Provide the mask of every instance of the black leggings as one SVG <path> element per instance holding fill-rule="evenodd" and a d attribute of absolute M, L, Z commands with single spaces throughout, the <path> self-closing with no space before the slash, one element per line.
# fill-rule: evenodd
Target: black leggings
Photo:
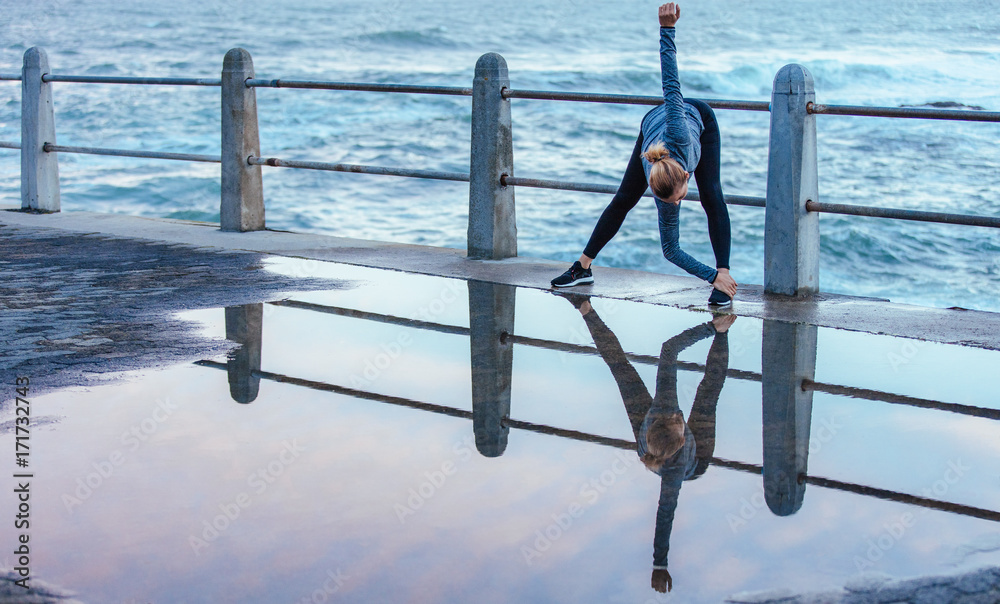
<path fill-rule="evenodd" d="M 715 256 L 717 268 L 729 268 L 731 237 L 730 221 L 722 190 L 720 178 L 720 157 L 721 137 L 717 121 L 713 111 L 705 102 L 686 98 L 685 102 L 696 108 L 701 115 L 704 127 L 700 140 L 702 154 L 694 173 L 702 205 L 707 215 L 709 235 Z M 643 143 L 641 130 L 618 190 L 600 218 L 583 253 L 590 258 L 596 258 L 605 245 L 617 234 L 627 214 L 638 202 L 648 187 L 641 158 Z"/>

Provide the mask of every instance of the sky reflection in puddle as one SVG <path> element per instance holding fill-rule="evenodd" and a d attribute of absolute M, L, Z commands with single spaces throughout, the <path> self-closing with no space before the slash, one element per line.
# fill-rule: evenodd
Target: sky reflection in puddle
<path fill-rule="evenodd" d="M 144 373 L 115 386 L 55 392 L 33 400 L 34 414 L 62 416 L 61 423 L 33 432 L 33 574 L 96 602 L 298 601 L 321 596 L 332 601 L 515 601 L 718 602 L 739 591 L 839 587 L 863 570 L 906 576 L 955 572 L 1000 562 L 998 400 L 987 379 L 1000 359 L 996 352 L 740 318 L 720 336 L 711 315 L 613 300 L 575 298 L 534 290 L 295 260 L 274 260 L 269 268 L 293 276 L 318 275 L 358 281 L 353 289 L 303 293 L 278 303 L 184 313 L 211 334 L 244 343 L 233 356 Z M 659 595 L 650 585 L 665 587 L 669 573 L 672 592 Z M 9 491 L 3 509 L 14 509 Z"/>

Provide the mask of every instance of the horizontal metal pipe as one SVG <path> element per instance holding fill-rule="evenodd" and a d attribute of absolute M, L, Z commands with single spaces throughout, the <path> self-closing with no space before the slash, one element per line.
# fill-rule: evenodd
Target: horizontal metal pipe
<path fill-rule="evenodd" d="M 367 311 L 357 310 L 287 299 L 269 302 L 269 305 L 278 306 L 342 316 L 370 321 L 402 326 L 456 335 L 468 336 L 470 332 L 469 328 L 400 317 Z"/>
<path fill-rule="evenodd" d="M 995 522 L 1000 522 L 1000 512 L 971 506 L 943 501 L 862 485 L 821 477 L 801 475 L 798 479 L 802 482 L 820 487 L 849 492 L 865 496 L 938 510 Z"/>
<path fill-rule="evenodd" d="M 975 110 L 955 110 L 909 107 L 883 107 L 840 105 L 831 105 L 811 103 L 807 108 L 809 113 L 819 115 L 834 115 L 924 119 L 982 122 L 1000 122 L 1000 112 L 991 112 Z"/>
<path fill-rule="evenodd" d="M 330 163 L 257 157 L 251 156 L 248 160 L 248 164 L 255 165 L 318 170 L 340 172 L 347 172 L 382 175 L 465 182 L 469 182 L 469 175 L 465 173 L 422 170 L 393 168 L 377 166 L 349 164 Z"/>
<path fill-rule="evenodd" d="M 1000 122 L 1000 112 L 938 109 L 913 107 L 878 107 L 811 103 L 808 112 L 818 115 L 838 115 L 947 120 L 978 122 Z M 246 81 L 249 87 L 313 89 L 470 96 L 473 89 L 461 87 L 411 85 L 254 78 Z M 662 103 L 662 98 L 656 96 L 506 89 L 502 93 L 505 98 L 591 102 L 655 106 Z M 200 86 L 221 87 L 221 79 L 213 78 L 98 76 L 47 74 L 42 79 L 47 82 L 159 85 Z M 701 99 L 715 109 L 769 112 L 770 104 L 764 101 Z M 20 73 L 0 74 L 0 80 L 20 81 Z"/>
<path fill-rule="evenodd" d="M 198 86 L 217 87 L 221 86 L 221 78 L 210 78 L 206 79 L 196 78 L 162 77 L 136 77 L 114 76 L 83 76 L 51 74 L 47 74 L 41 78 L 45 82 L 86 83 L 111 84 L 156 85 L 191 86 Z"/>
<path fill-rule="evenodd" d="M 901 405 L 932 409 L 1000 421 L 1000 410 L 945 402 L 872 390 L 805 380 L 803 388 L 836 395 Z M 456 335 L 469 336 L 469 328 L 412 319 L 377 313 L 291 300 L 282 300 L 268 303 L 273 305 L 342 316 Z M 546 340 L 511 334 L 504 334 L 505 341 L 533 347 L 576 354 L 599 355 L 598 349 L 591 346 Z M 727 372 L 727 377 L 747 381 L 762 382 L 762 377 L 760 373 L 730 368 Z M 659 365 L 659 357 L 626 352 L 626 358 L 632 362 L 654 366 Z M 705 366 L 697 363 L 678 361 L 677 365 L 680 370 L 704 373 Z"/>
<path fill-rule="evenodd" d="M 553 341 L 517 335 L 507 335 L 508 341 L 518 344 L 545 349 L 586 355 L 599 356 L 599 352 L 595 347 L 584 345 Z M 727 371 L 727 377 L 740 380 L 762 382 L 761 374 L 754 372 L 730 368 Z M 653 366 L 659 366 L 659 357 L 651 355 L 643 355 L 625 352 L 625 357 L 631 362 Z M 677 367 L 684 371 L 704 373 L 706 369 L 705 365 L 692 362 L 677 361 Z"/>
<path fill-rule="evenodd" d="M 334 393 L 361 399 L 425 411 L 437 414 L 471 420 L 474 416 L 471 411 L 389 395 L 380 394 L 313 380 L 309 380 L 260 370 L 251 372 L 252 377 L 309 388 L 315 390 Z M 610 446 L 632 451 L 636 451 L 636 444 L 631 441 L 600 436 L 572 430 L 507 418 L 504 424 L 517 429 Z M 196 365 L 223 370 L 227 370 L 228 366 L 224 363 L 206 360 L 195 361 Z"/>
<path fill-rule="evenodd" d="M 0 148 L 16 149 L 20 149 L 21 147 L 20 143 L 18 142 L 4 141 L 0 141 Z"/>
<path fill-rule="evenodd" d="M 834 395 L 851 397 L 866 400 L 937 410 L 1000 421 L 1000 410 L 939 401 L 884 392 L 875 390 L 803 380 L 802 388 Z M 513 335 L 509 336 L 511 342 L 535 347 L 579 354 L 595 355 L 599 354 L 596 348 L 590 346 L 544 340 L 522 336 Z M 726 377 L 747 381 L 762 382 L 762 377 L 760 373 L 729 368 Z M 655 356 L 625 353 L 626 358 L 632 362 L 654 366 L 659 365 L 659 358 Z M 705 373 L 705 365 L 691 362 L 677 361 L 678 368 L 685 371 Z"/>
<path fill-rule="evenodd" d="M 618 186 L 592 183 L 583 183 L 566 181 L 503 176 L 500 183 L 506 186 L 520 186 L 532 188 L 613 194 L 617 191 Z M 765 207 L 765 198 L 759 197 L 732 195 L 726 195 L 726 204 L 757 207 Z M 691 191 L 684 199 L 698 201 L 700 197 L 697 191 Z M 651 193 L 647 190 L 644 197 L 654 197 Z"/>
<path fill-rule="evenodd" d="M 97 155 L 176 160 L 196 162 L 215 163 L 221 163 L 221 156 L 214 156 L 193 154 L 130 150 L 54 145 L 46 142 L 43 148 L 45 152 L 73 153 Z"/>
<path fill-rule="evenodd" d="M 889 395 L 876 390 L 816 382 L 805 378 L 802 383 L 802 389 L 817 391 L 839 396 L 870 400 L 878 400 L 889 403 L 945 411 L 995 420 L 1000 420 L 1000 409 L 978 407 L 974 406 L 954 403 L 948 403 L 922 398 L 896 394 Z"/>
<path fill-rule="evenodd" d="M 658 96 L 632 95 L 575 92 L 505 89 L 502 94 L 504 98 L 590 102 L 655 106 L 663 103 L 663 98 Z M 769 103 L 765 101 L 755 101 L 708 99 L 700 99 L 716 109 L 727 109 L 751 111 L 769 111 Z"/>
<path fill-rule="evenodd" d="M 995 217 L 976 215 L 968 215 L 888 208 L 881 208 L 870 206 L 835 204 L 811 201 L 807 201 L 806 206 L 807 211 L 816 212 L 886 218 L 904 220 L 987 227 L 1000 228 L 1000 217 Z"/>
<path fill-rule="evenodd" d="M 574 182 L 557 180 L 516 177 L 503 175 L 501 178 L 501 185 L 506 186 L 516 186 L 557 190 L 613 194 L 617 191 L 618 185 Z M 644 194 L 645 197 L 652 197 L 652 194 L 647 190 Z"/>
<path fill-rule="evenodd" d="M 309 89 L 403 93 L 465 96 L 472 96 L 472 88 L 434 86 L 385 84 L 344 82 L 273 79 L 257 79 L 247 79 L 246 86 L 251 87 Z"/>
<path fill-rule="evenodd" d="M 590 102 L 655 106 L 663 103 L 662 97 L 640 95 L 606 94 L 575 92 L 565 92 L 534 90 L 503 89 L 502 97 L 509 99 L 523 99 Z"/>
<path fill-rule="evenodd" d="M 762 197 L 737 195 L 724 195 L 724 199 L 727 205 L 754 207 L 764 208 L 766 203 L 766 198 Z M 684 198 L 687 200 L 700 201 L 700 195 L 698 191 L 689 191 L 688 195 Z"/>
<path fill-rule="evenodd" d="M 800 482 L 834 490 L 840 490 L 864 496 L 908 504 L 986 520 L 1000 522 L 1000 512 L 916 496 L 874 487 L 803 474 L 799 476 Z M 330 392 L 365 400 L 395 405 L 468 420 L 474 419 L 471 411 L 394 396 L 375 393 L 337 385 L 264 371 L 252 371 L 251 376 L 281 383 L 286 383 L 319 391 Z M 512 428 L 632 451 L 637 451 L 636 442 L 508 418 L 503 423 Z M 761 465 L 713 457 L 708 461 L 712 465 L 732 470 L 761 475 L 763 469 Z M 195 361 L 195 365 L 222 370 L 228 370 L 227 364 L 208 360 Z"/>
<path fill-rule="evenodd" d="M 880 107 L 818 104 L 813 102 L 809 107 L 809 113 L 816 114 L 888 117 L 897 118 L 951 120 L 981 122 L 1000 122 L 1000 112 L 988 112 L 973 110 L 955 110 L 909 107 Z M 506 89 L 502 95 L 507 98 L 609 103 L 615 104 L 658 105 L 663 102 L 662 97 L 654 96 L 530 90 Z M 700 99 L 716 109 L 725 109 L 751 111 L 770 111 L 770 103 L 762 101 L 728 100 L 714 99 Z"/>

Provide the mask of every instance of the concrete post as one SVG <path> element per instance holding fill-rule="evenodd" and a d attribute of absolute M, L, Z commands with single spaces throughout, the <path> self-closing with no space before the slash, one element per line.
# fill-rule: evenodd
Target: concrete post
<path fill-rule="evenodd" d="M 765 500 L 772 512 L 780 516 L 792 515 L 799 510 L 803 502 L 806 485 L 799 482 L 799 476 L 807 474 L 813 392 L 802 388 L 803 379 L 814 379 L 815 372 L 817 341 L 817 326 L 765 320 L 763 327 L 762 366 L 763 464 L 763 477 Z"/>
<path fill-rule="evenodd" d="M 819 216 L 806 210 L 806 200 L 818 201 L 817 150 L 815 117 L 807 112 L 807 105 L 815 100 L 814 80 L 803 66 L 792 64 L 782 68 L 775 77 L 772 96 L 765 220 L 765 291 L 769 293 L 800 296 L 816 293 L 819 288 Z"/>
<path fill-rule="evenodd" d="M 502 89 L 509 87 L 507 66 L 503 57 L 495 53 L 487 53 L 478 59 L 473 87 L 468 244 L 468 257 L 478 259 L 501 259 L 517 256 L 517 238 L 513 187 L 501 186 L 501 176 L 513 176 L 513 158 L 510 101 L 502 97 Z"/>
<path fill-rule="evenodd" d="M 22 209 L 45 212 L 60 212 L 60 197 L 57 155 L 43 151 L 45 143 L 56 144 L 55 124 L 51 85 L 42 81 L 42 76 L 50 73 L 46 52 L 37 46 L 26 50 L 23 56 L 22 80 L 21 185 Z"/>
<path fill-rule="evenodd" d="M 236 403 L 249 404 L 257 398 L 259 391 L 262 349 L 263 304 L 258 303 L 225 308 L 226 339 L 241 345 L 232 353 L 227 361 L 227 370 L 231 396 Z"/>
<path fill-rule="evenodd" d="M 252 58 L 247 50 L 236 48 L 226 53 L 222 75 L 222 101 L 221 198 L 220 221 L 222 231 L 255 231 L 265 229 L 265 220 L 261 168 L 247 163 L 248 156 L 260 156 L 260 149 L 255 90 L 246 86 L 246 80 L 255 77 Z"/>
<path fill-rule="evenodd" d="M 484 457 L 498 457 L 506 450 L 509 429 L 505 421 L 510 416 L 513 351 L 513 345 L 507 337 L 514 330 L 515 287 L 469 280 L 470 333 L 472 388 L 473 425 L 476 447 Z"/>

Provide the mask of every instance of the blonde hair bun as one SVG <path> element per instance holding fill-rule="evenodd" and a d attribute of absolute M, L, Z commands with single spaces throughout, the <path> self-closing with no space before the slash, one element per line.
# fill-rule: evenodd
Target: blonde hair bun
<path fill-rule="evenodd" d="M 651 163 L 655 163 L 665 158 L 669 158 L 670 156 L 667 150 L 662 142 L 658 142 L 650 147 L 644 154 L 645 159 Z"/>
<path fill-rule="evenodd" d="M 688 175 L 678 161 L 670 156 L 662 142 L 657 142 L 643 154 L 645 158 L 651 165 L 648 180 L 651 189 L 655 196 L 664 201 L 671 200 L 675 193 L 681 189 L 687 181 Z"/>

